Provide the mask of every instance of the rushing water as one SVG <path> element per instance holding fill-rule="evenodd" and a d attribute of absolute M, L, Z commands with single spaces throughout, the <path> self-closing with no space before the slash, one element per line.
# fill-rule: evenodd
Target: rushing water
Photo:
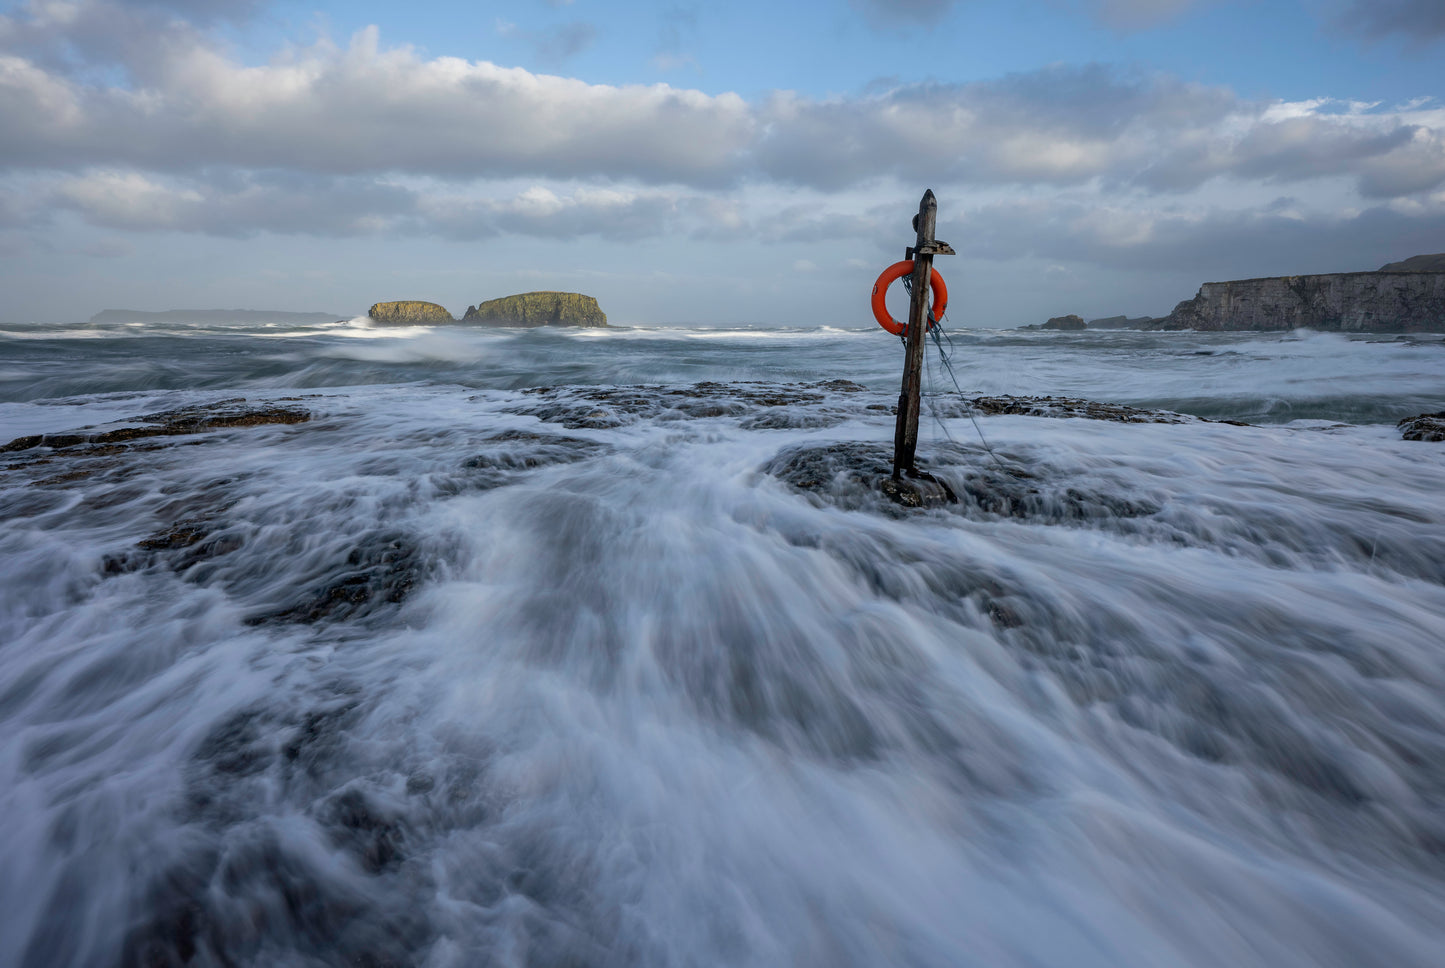
<path fill-rule="evenodd" d="M 1399 439 L 1395 419 L 1445 407 L 1445 344 L 1430 338 L 1367 341 L 1326 334 L 953 333 L 954 371 L 968 392 L 1071 396 L 1252 423 L 1132 423 L 1010 415 L 969 418 L 934 353 L 920 455 L 965 498 L 955 506 L 904 512 L 848 472 L 888 451 L 900 361 L 898 342 L 875 330 L 372 331 L 353 325 L 287 332 L 133 328 L 0 333 L 0 443 L 24 435 L 133 426 L 138 416 L 244 396 L 244 405 L 308 410 L 309 421 L 0 454 L 0 965 L 977 965 L 982 966 L 1439 965 L 1445 929 L 1445 448 Z"/>

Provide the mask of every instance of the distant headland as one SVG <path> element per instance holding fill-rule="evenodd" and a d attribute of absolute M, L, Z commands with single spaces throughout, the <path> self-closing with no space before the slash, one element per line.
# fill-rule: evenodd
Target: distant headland
<path fill-rule="evenodd" d="M 91 317 L 90 324 L 162 323 L 166 322 L 183 323 L 313 325 L 334 323 L 339 317 L 335 314 L 232 309 L 141 311 L 122 309 L 106 309 Z"/>
<path fill-rule="evenodd" d="M 460 321 L 464 324 L 498 327 L 520 327 L 527 328 L 550 326 L 607 327 L 607 318 L 594 297 L 576 293 L 549 291 L 537 291 L 493 299 L 468 308 Z M 373 322 L 380 325 L 433 325 L 459 322 L 445 308 L 435 303 L 416 301 L 381 302 L 372 306 L 368 314 Z"/>
<path fill-rule="evenodd" d="M 1148 318 L 1111 317 L 1087 322 L 1084 328 L 1071 323 L 1080 317 L 1056 317 L 1041 325 L 1022 327 L 1027 329 L 1130 328 L 1153 330 L 1242 331 L 1275 331 L 1305 328 L 1330 331 L 1376 333 L 1445 332 L 1445 253 L 1419 255 L 1369 271 L 1261 278 L 1204 283 L 1192 299 L 1181 301 L 1166 317 Z"/>

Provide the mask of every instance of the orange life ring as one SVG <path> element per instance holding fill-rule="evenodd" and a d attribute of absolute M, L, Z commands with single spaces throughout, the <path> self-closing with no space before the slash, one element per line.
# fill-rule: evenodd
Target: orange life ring
<path fill-rule="evenodd" d="M 874 316 L 880 326 L 892 335 L 902 336 L 906 329 L 906 324 L 893 319 L 889 313 L 885 303 L 886 292 L 893 282 L 911 274 L 914 269 L 914 263 L 911 259 L 892 264 L 880 274 L 873 287 L 871 303 Z M 947 306 L 948 294 L 943 278 L 936 268 L 931 268 L 930 287 L 934 301 L 929 314 L 928 329 L 932 328 L 933 322 L 945 314 Z"/>

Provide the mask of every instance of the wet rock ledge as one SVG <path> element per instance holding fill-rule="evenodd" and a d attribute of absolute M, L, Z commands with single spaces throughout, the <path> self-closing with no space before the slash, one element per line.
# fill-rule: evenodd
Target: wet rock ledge
<path fill-rule="evenodd" d="M 303 408 L 286 405 L 247 405 L 246 398 L 233 398 L 212 403 L 157 412 L 136 417 L 139 426 L 126 426 L 106 431 L 86 433 L 84 429 L 66 433 L 22 436 L 0 446 L 0 453 L 27 451 L 40 447 L 58 449 L 86 445 L 98 446 L 119 444 L 142 438 L 185 435 L 232 427 L 248 427 L 269 424 L 296 424 L 311 420 L 311 413 Z"/>

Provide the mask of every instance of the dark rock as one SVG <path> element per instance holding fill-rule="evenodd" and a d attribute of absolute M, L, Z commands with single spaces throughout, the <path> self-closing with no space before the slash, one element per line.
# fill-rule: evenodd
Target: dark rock
<path fill-rule="evenodd" d="M 880 443 L 835 443 L 795 447 L 782 451 L 761 470 L 816 498 L 820 502 L 854 510 L 889 511 L 891 506 L 877 501 L 878 491 L 903 507 L 951 506 L 950 511 L 972 518 L 1014 518 L 1046 523 L 1074 524 L 1111 519 L 1146 517 L 1157 513 L 1161 506 L 1143 498 L 1101 491 L 1082 483 L 1054 478 L 1044 468 L 1043 477 L 1011 461 L 1005 462 L 979 450 L 945 446 L 937 449 L 929 463 L 932 472 L 899 482 L 891 480 L 891 446 Z"/>
<path fill-rule="evenodd" d="M 421 580 L 427 568 L 419 549 L 407 536 L 394 532 L 376 532 L 364 537 L 349 553 L 343 566 L 324 576 L 298 598 L 280 607 L 252 616 L 245 621 L 252 625 L 279 622 L 311 624 L 325 620 L 338 621 L 363 617 L 381 605 L 402 603 Z"/>
<path fill-rule="evenodd" d="M 401 862 L 405 831 L 400 819 L 377 805 L 354 786 L 334 796 L 321 810 L 321 820 L 331 829 L 333 843 L 351 852 L 365 871 L 374 875 L 396 868 Z"/>
<path fill-rule="evenodd" d="M 880 483 L 880 490 L 894 502 L 905 507 L 915 508 L 934 507 L 957 502 L 957 497 L 947 484 L 930 474 L 922 472 L 915 473 L 901 478 L 886 477 Z"/>
<path fill-rule="evenodd" d="M 96 433 L 75 433 L 32 435 L 17 438 L 0 447 L 0 452 L 18 452 L 42 447 L 61 449 L 90 445 L 87 454 L 95 454 L 98 447 L 125 443 L 147 437 L 188 435 L 223 428 L 256 426 L 268 424 L 294 424 L 309 421 L 312 417 L 308 410 L 291 406 L 247 406 L 245 398 L 235 398 L 211 403 L 149 414 L 134 418 L 147 426 L 132 426 Z"/>
<path fill-rule="evenodd" d="M 306 712 L 290 737 L 281 747 L 281 751 L 288 763 L 297 764 L 309 772 L 317 774 L 324 773 L 336 756 L 343 731 L 358 719 L 359 700 L 347 700 L 316 708 Z"/>
<path fill-rule="evenodd" d="M 129 966 L 239 965 L 270 964 L 394 968 L 421 963 L 427 943 L 436 934 L 425 915 L 403 905 L 392 906 L 354 889 L 328 871 L 316 867 L 313 859 L 288 847 L 276 831 L 263 827 L 251 835 L 231 834 L 223 850 L 208 848 L 190 851 L 143 888 L 118 963 Z M 31 963 L 60 963 L 52 959 Z"/>
<path fill-rule="evenodd" d="M 761 382 L 718 383 L 707 381 L 689 386 L 663 386 L 530 388 L 522 392 L 538 402 L 512 408 L 510 412 L 529 415 L 573 429 L 608 429 L 632 423 L 639 419 L 686 419 L 729 416 L 744 417 L 767 412 L 764 408 L 790 408 L 765 424 L 772 427 L 824 425 L 833 419 L 831 414 L 817 416 L 829 393 L 859 393 L 866 388 L 845 379 L 802 384 L 784 384 Z"/>
<path fill-rule="evenodd" d="M 215 772 L 235 776 L 251 775 L 266 769 L 276 753 L 269 731 L 270 724 L 267 715 L 259 709 L 244 709 L 217 723 L 202 741 L 195 753 L 195 758 L 209 766 Z"/>
<path fill-rule="evenodd" d="M 1132 423 L 1182 423 L 1199 421 L 1204 419 L 1165 411 L 1148 410 L 1075 398 L 1053 397 L 978 396 L 968 401 L 977 413 L 988 415 L 1012 414 L 1058 418 L 1082 418 Z"/>
<path fill-rule="evenodd" d="M 766 411 L 742 420 L 739 424 L 741 429 L 750 430 L 821 429 L 832 427 L 844 422 L 847 418 L 846 414 L 837 412 L 817 411 L 806 411 L 798 412 L 779 408 Z"/>
<path fill-rule="evenodd" d="M 1445 441 L 1445 411 L 1420 415 L 1401 420 L 1396 426 L 1401 430 L 1403 439 L 1408 440 L 1436 442 Z"/>
<path fill-rule="evenodd" d="M 148 423 L 161 424 L 167 433 L 183 434 L 222 428 L 256 426 L 270 424 L 293 424 L 309 421 L 311 413 L 303 408 L 286 406 L 246 406 L 246 398 L 236 398 L 209 404 L 180 408 L 143 415 L 139 419 Z"/>
<path fill-rule="evenodd" d="M 138 547 L 148 550 L 168 550 L 189 547 L 204 538 L 208 532 L 204 527 L 194 523 L 178 524 L 162 533 L 143 539 L 137 543 Z"/>
<path fill-rule="evenodd" d="M 1073 314 L 1051 318 L 1042 325 L 1042 329 L 1049 330 L 1083 330 L 1087 328 L 1087 324 L 1080 316 Z"/>

